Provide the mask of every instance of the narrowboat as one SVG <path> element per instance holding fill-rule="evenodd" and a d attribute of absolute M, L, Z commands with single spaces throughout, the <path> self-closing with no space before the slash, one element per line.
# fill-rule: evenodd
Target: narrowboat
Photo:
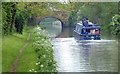
<path fill-rule="evenodd" d="M 74 31 L 74 35 L 75 39 L 80 40 L 101 40 L 100 27 L 94 24 L 88 24 L 88 26 L 86 27 L 81 24 L 83 23 L 77 23 Z"/>

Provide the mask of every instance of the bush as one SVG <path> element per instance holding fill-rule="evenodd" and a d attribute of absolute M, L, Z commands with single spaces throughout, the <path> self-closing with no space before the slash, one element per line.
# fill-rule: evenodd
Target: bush
<path fill-rule="evenodd" d="M 113 22 L 111 22 L 113 27 L 112 28 L 112 34 L 119 35 L 120 35 L 120 15 L 115 15 L 114 17 L 113 15 L 112 21 Z"/>
<path fill-rule="evenodd" d="M 33 34 L 33 43 L 34 41 L 33 46 L 35 50 L 35 51 L 37 54 L 38 55 L 36 63 L 37 69 L 32 69 L 28 71 L 33 72 L 57 72 L 56 67 L 57 67 L 56 62 L 54 59 L 52 45 L 51 45 L 48 33 L 44 30 L 43 31 L 40 27 L 36 27 L 38 28 L 35 28 L 35 30 Z"/>

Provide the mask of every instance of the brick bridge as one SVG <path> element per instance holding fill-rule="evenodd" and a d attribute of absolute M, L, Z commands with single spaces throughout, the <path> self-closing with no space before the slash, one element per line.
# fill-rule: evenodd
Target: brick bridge
<path fill-rule="evenodd" d="M 36 19 L 36 23 L 39 24 L 42 19 L 50 17 L 58 19 L 60 22 L 61 20 L 62 25 L 66 24 L 68 21 L 68 12 L 62 11 L 53 11 L 53 13 L 51 15 L 47 16 L 43 16 Z M 48 14 L 49 14 L 49 13 L 48 12 Z"/>

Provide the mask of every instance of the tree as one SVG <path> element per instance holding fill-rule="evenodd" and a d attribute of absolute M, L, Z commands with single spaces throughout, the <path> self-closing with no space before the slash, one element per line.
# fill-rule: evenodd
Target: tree
<path fill-rule="evenodd" d="M 17 3 L 16 2 L 12 3 L 7 2 L 3 2 L 2 5 L 2 13 L 3 17 L 2 15 L 3 20 L 2 18 L 3 22 L 2 25 L 3 23 L 2 27 L 3 25 L 3 30 L 4 34 L 7 34 L 12 33 L 13 26 L 15 18 L 16 12 L 16 7 Z"/>
<path fill-rule="evenodd" d="M 69 25 L 74 25 L 73 23 L 75 23 L 82 20 L 83 17 L 88 17 L 90 21 L 94 23 L 95 24 L 100 25 L 104 25 L 100 27 L 105 31 L 103 32 L 108 32 L 109 34 L 113 31 L 111 30 L 116 30 L 112 28 L 111 27 L 109 24 L 112 20 L 111 18 L 116 14 L 118 14 L 118 3 L 116 2 L 88 2 L 84 3 L 78 2 L 76 3 L 72 3 L 74 8 L 75 8 L 75 11 L 70 13 L 72 14 L 69 16 L 69 20 L 70 18 L 69 22 L 71 22 L 72 24 Z"/>
<path fill-rule="evenodd" d="M 15 24 L 16 32 L 20 33 L 21 34 L 22 34 L 23 28 L 23 26 L 28 22 L 26 22 L 29 16 L 30 16 L 30 12 L 29 12 L 25 10 L 24 11 L 22 10 L 17 9 L 17 13 L 15 19 Z"/>

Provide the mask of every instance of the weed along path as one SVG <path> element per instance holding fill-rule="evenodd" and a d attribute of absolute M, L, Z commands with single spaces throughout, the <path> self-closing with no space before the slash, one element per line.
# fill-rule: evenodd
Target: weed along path
<path fill-rule="evenodd" d="M 16 59 L 12 66 L 11 72 L 16 72 L 17 69 L 19 65 L 19 62 L 21 58 L 23 55 L 24 51 L 26 48 L 31 42 L 29 39 L 30 37 L 30 33 L 29 35 L 26 42 L 25 43 L 23 47 L 21 47 L 18 55 L 16 58 Z"/>

